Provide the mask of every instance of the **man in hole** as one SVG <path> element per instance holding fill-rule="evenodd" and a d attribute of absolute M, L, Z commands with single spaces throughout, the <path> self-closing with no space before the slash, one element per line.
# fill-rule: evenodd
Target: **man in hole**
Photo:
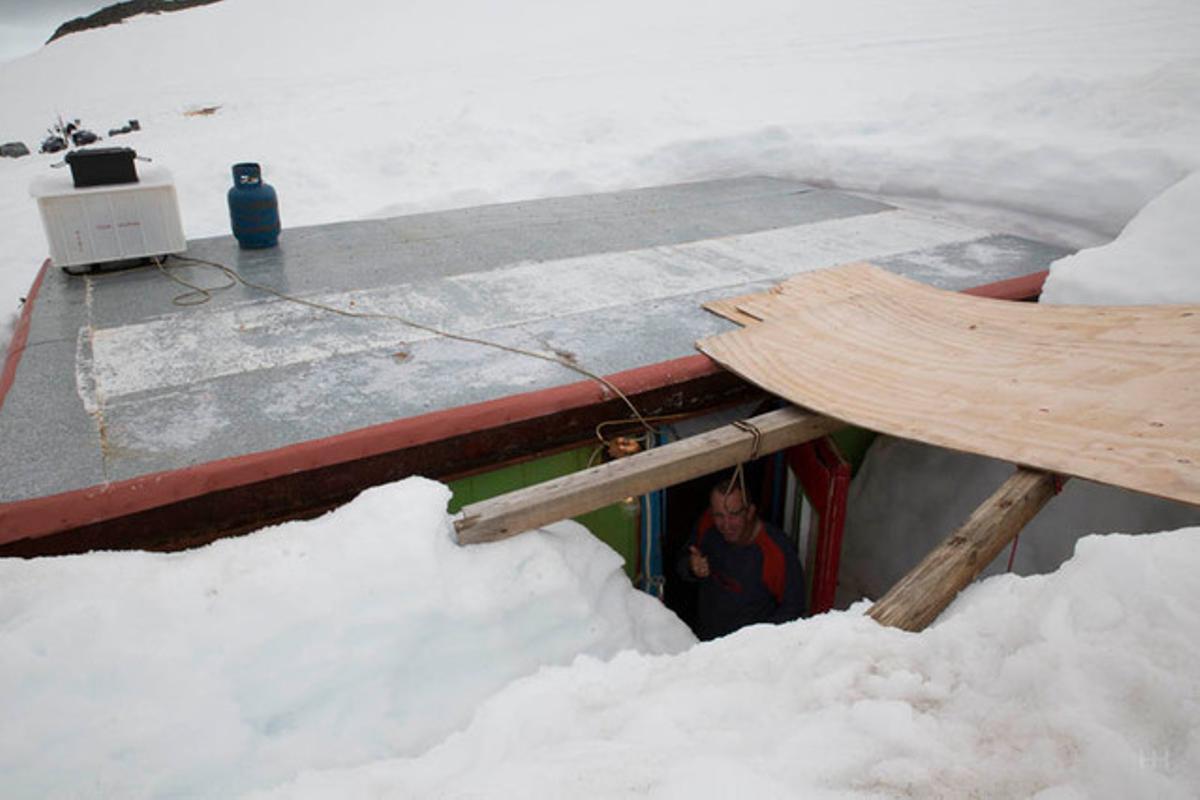
<path fill-rule="evenodd" d="M 698 582 L 696 635 L 703 640 L 717 638 L 754 623 L 781 623 L 799 618 L 805 611 L 805 585 L 803 571 L 793 544 L 777 527 L 759 518 L 755 505 L 747 501 L 744 484 L 737 474 L 725 476 L 714 485 L 709 493 L 711 523 L 702 518 L 677 564 L 678 573 L 686 580 Z"/>

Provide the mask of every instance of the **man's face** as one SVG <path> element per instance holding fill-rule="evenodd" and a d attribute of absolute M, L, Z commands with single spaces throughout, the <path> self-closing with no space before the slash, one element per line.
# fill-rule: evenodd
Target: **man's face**
<path fill-rule="evenodd" d="M 726 541 L 734 544 L 743 543 L 753 523 L 755 509 L 753 505 L 746 504 L 738 486 L 728 493 L 724 493 L 720 488 L 714 490 L 710 497 L 710 508 L 714 523 L 718 530 Z"/>

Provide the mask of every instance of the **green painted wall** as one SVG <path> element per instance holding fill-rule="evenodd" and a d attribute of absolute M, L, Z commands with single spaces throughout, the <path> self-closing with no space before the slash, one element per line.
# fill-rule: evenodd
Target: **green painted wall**
<path fill-rule="evenodd" d="M 450 513 L 457 513 L 463 506 L 558 477 L 586 468 L 592 451 L 589 446 L 505 467 L 504 468 L 449 482 L 453 495 L 450 505 Z M 626 511 L 619 505 L 614 505 L 574 518 L 624 558 L 626 573 L 634 580 L 638 557 L 638 514 Z"/>
<path fill-rule="evenodd" d="M 852 474 L 857 474 L 860 467 L 870 446 L 874 441 L 877 435 L 874 431 L 850 426 L 830 435 L 843 457 L 851 464 Z"/>

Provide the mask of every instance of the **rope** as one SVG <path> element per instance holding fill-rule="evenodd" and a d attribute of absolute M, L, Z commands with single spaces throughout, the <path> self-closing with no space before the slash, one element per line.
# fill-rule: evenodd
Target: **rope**
<path fill-rule="evenodd" d="M 1014 537 L 1008 560 L 1006 571 L 1011 573 L 1019 543 L 1020 531 Z M 1053 476 L 1053 487 L 1055 495 L 1061 494 L 1064 488 L 1067 478 L 1060 474 L 1055 473 Z"/>
<path fill-rule="evenodd" d="M 747 420 L 736 420 L 731 424 L 737 428 L 751 434 L 753 438 L 750 457 L 744 461 L 738 463 L 723 494 L 727 496 L 732 493 L 735 488 L 739 488 L 744 503 L 751 502 L 745 485 L 744 468 L 745 461 L 755 461 L 758 457 L 763 433 L 752 423 Z"/>
<path fill-rule="evenodd" d="M 1018 546 L 1020 535 L 1019 531 L 1014 537 L 1008 560 L 1006 571 L 1011 572 L 1014 562 Z M 1055 495 L 1061 494 L 1064 488 L 1067 478 L 1057 473 L 1053 475 L 1053 487 Z"/>
<path fill-rule="evenodd" d="M 759 453 L 762 437 L 762 433 L 755 424 L 747 420 L 737 420 L 732 423 L 733 426 L 753 435 L 752 450 L 748 461 L 754 461 L 759 457 Z"/>
<path fill-rule="evenodd" d="M 1019 531 L 1014 537 L 1006 569 L 1007 572 L 1011 573 L 1019 540 Z"/>
<path fill-rule="evenodd" d="M 378 312 L 350 311 L 288 294 L 272 287 L 249 280 L 233 269 L 217 262 L 182 256 L 173 256 L 177 261 L 205 266 L 222 272 L 231 283 L 216 287 L 199 287 L 172 274 L 159 258 L 153 257 L 154 263 L 163 274 L 190 290 L 172 299 L 174 305 L 187 306 L 199 305 L 210 301 L 213 292 L 229 288 L 238 284 L 270 294 L 284 300 L 322 311 L 352 318 L 389 320 L 446 338 L 496 349 L 560 365 L 597 382 L 622 401 L 650 435 L 656 431 L 627 396 L 608 379 L 560 356 L 540 352 L 450 331 L 422 323 L 397 315 Z"/>

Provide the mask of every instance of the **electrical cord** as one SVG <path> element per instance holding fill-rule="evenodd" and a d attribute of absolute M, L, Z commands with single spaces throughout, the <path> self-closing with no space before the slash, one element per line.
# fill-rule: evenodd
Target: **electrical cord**
<path fill-rule="evenodd" d="M 153 261 L 161 273 L 189 290 L 171 299 L 173 304 L 184 307 L 200 305 L 208 302 L 215 292 L 230 288 L 238 284 L 267 293 L 284 300 L 326 312 L 352 318 L 389 320 L 446 338 L 496 349 L 560 365 L 598 383 L 620 399 L 630 410 L 634 417 L 645 429 L 649 436 L 657 431 L 628 397 L 608 379 L 559 355 L 544 353 L 450 331 L 415 321 L 398 315 L 379 312 L 350 311 L 285 293 L 275 288 L 249 280 L 232 268 L 217 262 L 185 256 L 173 255 L 172 260 L 204 266 L 221 271 L 230 282 L 226 285 L 212 287 L 200 287 L 173 274 L 160 258 L 154 256 Z"/>
<path fill-rule="evenodd" d="M 684 413 L 670 414 L 644 417 L 644 420 L 650 422 L 673 422 L 691 417 L 694 414 Z M 607 420 L 600 423 L 596 426 L 596 434 L 601 443 L 607 444 L 609 440 L 605 438 L 602 432 L 605 428 L 612 426 L 626 425 L 630 424 L 628 420 Z M 647 434 L 633 438 L 643 439 L 650 433 L 656 433 L 656 430 L 652 430 Z"/>
<path fill-rule="evenodd" d="M 222 286 L 210 287 L 201 287 L 191 283 L 171 273 L 163 264 L 159 258 L 153 257 L 154 262 L 160 272 L 173 281 L 190 290 L 172 298 L 172 303 L 177 306 L 186 307 L 200 305 L 208 302 L 212 297 L 214 292 L 224 290 L 237 285 L 238 281 L 232 275 L 226 274 L 230 282 Z M 219 267 L 214 263 L 203 262 L 209 266 L 216 267 L 233 272 L 230 268 Z M 202 263 L 196 259 L 194 263 Z"/>
<path fill-rule="evenodd" d="M 595 466 L 601 454 L 606 451 L 612 454 L 613 446 L 623 438 L 631 440 L 639 444 L 642 449 L 649 449 L 652 435 L 657 434 L 659 430 L 651 428 L 641 435 L 617 436 L 607 439 L 603 431 L 607 428 L 613 426 L 627 426 L 631 424 L 631 420 L 607 420 L 598 424 L 594 430 L 599 443 L 593 448 L 586 465 L 588 469 Z M 642 420 L 653 423 L 672 422 L 693 417 L 693 413 L 681 413 L 643 417 Z"/>

